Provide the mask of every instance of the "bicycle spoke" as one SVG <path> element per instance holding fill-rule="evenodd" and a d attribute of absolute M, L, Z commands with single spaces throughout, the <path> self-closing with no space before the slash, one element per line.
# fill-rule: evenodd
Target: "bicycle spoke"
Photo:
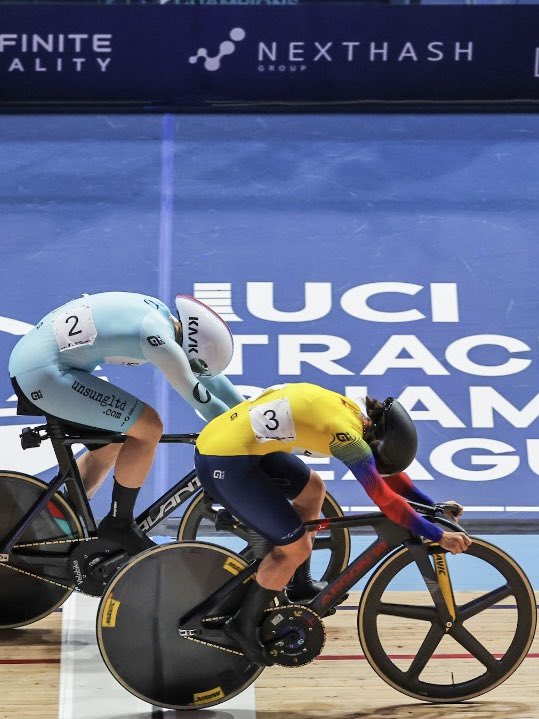
<path fill-rule="evenodd" d="M 463 622 L 478 614 L 483 611 L 485 611 L 512 594 L 512 590 L 507 584 L 479 597 L 474 599 L 460 607 L 458 611 L 460 621 Z"/>
<path fill-rule="evenodd" d="M 496 674 L 499 670 L 499 665 L 495 657 L 485 648 L 481 642 L 469 632 L 466 628 L 459 624 L 455 624 L 450 631 L 450 635 L 465 649 L 487 668 L 488 671 Z"/>
<path fill-rule="evenodd" d="M 445 633 L 439 625 L 433 624 L 429 630 L 407 672 L 406 675 L 410 680 L 415 681 L 417 680 L 431 658 L 434 652 L 440 643 Z"/>
<path fill-rule="evenodd" d="M 384 615 L 394 616 L 402 618 L 434 622 L 438 616 L 435 608 L 422 606 L 407 605 L 391 603 L 381 602 L 379 606 L 378 613 Z"/>

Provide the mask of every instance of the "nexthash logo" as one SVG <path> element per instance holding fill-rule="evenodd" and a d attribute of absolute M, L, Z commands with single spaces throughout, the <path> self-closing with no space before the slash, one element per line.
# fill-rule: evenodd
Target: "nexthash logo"
<path fill-rule="evenodd" d="M 220 45 L 218 55 L 209 57 L 207 48 L 198 48 L 196 55 L 190 56 L 189 61 L 192 64 L 196 64 L 199 58 L 204 58 L 204 68 L 209 71 L 217 71 L 220 67 L 222 58 L 227 55 L 231 55 L 236 50 L 236 43 L 245 39 L 246 33 L 243 28 L 236 27 L 231 30 L 229 34 L 230 40 L 223 41 Z"/>

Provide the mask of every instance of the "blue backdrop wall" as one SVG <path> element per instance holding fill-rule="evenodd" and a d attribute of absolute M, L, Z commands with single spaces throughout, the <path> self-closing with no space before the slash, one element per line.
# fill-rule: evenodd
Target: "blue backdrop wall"
<path fill-rule="evenodd" d="M 236 337 L 236 352 L 228 374 L 247 394 L 278 381 L 312 381 L 354 397 L 398 395 L 418 422 L 421 449 L 410 473 L 436 499 L 460 499 L 479 517 L 539 517 L 539 405 L 537 359 L 539 191 L 539 117 L 530 115 L 450 116 L 132 116 L 0 117 L 1 288 L 0 337 L 1 377 L 0 437 L 3 466 L 50 476 L 53 459 L 47 447 L 21 452 L 16 441 L 24 420 L 17 418 L 7 372 L 8 356 L 17 339 L 48 310 L 81 293 L 120 290 L 148 292 L 171 302 L 175 292 L 193 293 L 224 314 Z M 102 374 L 139 395 L 160 411 L 169 431 L 196 431 L 203 424 L 151 368 L 103 367 Z M 162 449 L 140 503 L 152 498 L 192 465 L 191 448 Z M 367 506 L 368 499 L 338 461 L 314 463 L 344 507 Z M 96 515 L 106 513 L 111 485 L 93 499 Z"/>

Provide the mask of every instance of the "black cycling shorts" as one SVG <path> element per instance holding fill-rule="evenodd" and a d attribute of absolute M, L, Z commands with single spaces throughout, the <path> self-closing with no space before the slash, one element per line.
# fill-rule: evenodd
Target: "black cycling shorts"
<path fill-rule="evenodd" d="M 282 452 L 276 452 L 263 455 L 220 456 L 202 455 L 196 450 L 195 455 L 195 465 L 198 477 L 203 487 L 213 499 L 219 502 L 235 516 L 263 536 L 274 545 L 283 546 L 297 541 L 305 533 L 302 520 L 289 502 L 300 494 L 308 482 L 310 475 L 310 468 L 297 456 Z"/>

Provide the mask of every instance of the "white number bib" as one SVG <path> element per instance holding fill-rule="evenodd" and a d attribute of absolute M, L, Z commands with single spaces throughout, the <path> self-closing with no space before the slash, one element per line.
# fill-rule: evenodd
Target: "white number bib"
<path fill-rule="evenodd" d="M 67 350 L 87 345 L 92 345 L 97 337 L 97 333 L 90 306 L 83 304 L 74 304 L 71 308 L 60 313 L 53 319 L 53 329 L 60 352 Z"/>
<path fill-rule="evenodd" d="M 250 422 L 257 441 L 261 443 L 273 440 L 284 441 L 293 441 L 296 437 L 295 428 L 290 405 L 289 400 L 285 398 L 281 398 L 262 404 L 250 407 Z"/>

